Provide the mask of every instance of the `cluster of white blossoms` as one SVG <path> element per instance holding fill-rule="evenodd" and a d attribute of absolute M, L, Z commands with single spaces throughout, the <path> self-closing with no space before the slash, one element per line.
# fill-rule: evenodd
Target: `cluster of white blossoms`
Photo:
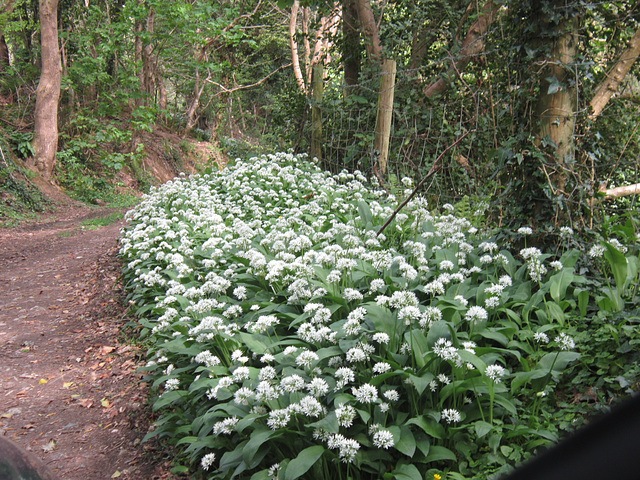
<path fill-rule="evenodd" d="M 451 308 L 461 320 L 457 326 L 470 341 L 473 330 L 487 323 L 513 283 L 505 268 L 510 262 L 495 243 L 485 242 L 475 246 L 477 231 L 468 221 L 449 214 L 433 216 L 420 196 L 410 201 L 382 235 L 376 231 L 391 215 L 397 203 L 385 192 L 366 188 L 367 179 L 360 172 L 332 175 L 290 154 L 276 154 L 238 162 L 220 173 L 180 178 L 152 190 L 137 208 L 126 215 L 131 225 L 123 234 L 120 252 L 126 262 L 127 281 L 142 295 L 150 294 L 157 304 L 145 314 L 160 344 L 148 366 L 166 372 L 169 350 L 173 367 L 163 383 L 167 392 L 180 389 L 216 404 L 228 403 L 233 414 L 216 420 L 209 433 L 227 436 L 250 430 L 239 418 L 240 412 L 253 415 L 270 430 L 290 429 L 332 418 L 343 431 L 317 435 L 344 462 L 353 462 L 361 448 L 393 449 L 394 439 L 383 419 L 391 420 L 394 406 L 416 396 L 417 385 L 408 378 L 415 363 L 424 365 L 424 355 L 430 353 L 442 360 L 431 378 L 446 384 L 454 367 L 480 375 L 460 358 L 460 350 L 448 338 L 440 338 L 427 350 L 415 347 L 416 335 L 426 338 L 434 326 L 452 321 Z M 547 271 L 536 248 L 521 251 L 532 279 L 540 279 Z M 491 364 L 484 373 L 497 384 L 507 376 L 505 368 Z M 348 437 L 355 425 L 370 428 L 369 444 Z M 460 411 L 444 408 L 440 415 L 447 424 L 462 421 Z M 205 471 L 211 467 L 216 456 L 207 453 L 200 462 Z M 562 349 L 572 348 L 571 341 L 559 335 L 555 340 Z M 460 342 L 462 350 L 475 355 L 475 342 Z M 469 285 L 485 285 L 479 294 Z M 536 341 L 546 343 L 539 333 Z"/>

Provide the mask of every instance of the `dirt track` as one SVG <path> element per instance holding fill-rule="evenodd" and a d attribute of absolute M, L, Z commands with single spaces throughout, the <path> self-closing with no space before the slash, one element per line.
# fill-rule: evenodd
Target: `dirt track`
<path fill-rule="evenodd" d="M 96 480 L 116 478 L 142 480 L 171 478 L 167 462 L 153 445 L 139 443 L 148 431 L 150 414 L 145 406 L 147 391 L 137 370 L 140 364 L 140 348 L 123 341 L 122 331 L 127 321 L 118 285 L 117 240 L 122 222 L 92 230 L 81 224 L 85 219 L 110 214 L 111 210 L 94 210 L 84 207 L 66 208 L 49 222 L 28 224 L 18 228 L 0 230 L 0 433 L 34 453 L 63 480 Z"/>

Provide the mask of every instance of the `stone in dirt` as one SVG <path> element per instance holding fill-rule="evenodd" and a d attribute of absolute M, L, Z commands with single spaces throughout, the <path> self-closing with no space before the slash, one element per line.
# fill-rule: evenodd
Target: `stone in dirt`
<path fill-rule="evenodd" d="M 5 438 L 0 437 L 0 479 L 5 480 L 59 480 L 36 456 L 28 452 Z"/>

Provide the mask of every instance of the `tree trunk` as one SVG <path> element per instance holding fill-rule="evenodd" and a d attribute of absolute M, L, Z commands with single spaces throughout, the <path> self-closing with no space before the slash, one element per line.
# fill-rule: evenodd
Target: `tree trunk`
<path fill-rule="evenodd" d="M 48 181 L 52 178 L 56 162 L 56 156 L 58 144 L 58 104 L 60 96 L 61 82 L 61 60 L 58 42 L 57 15 L 58 0 L 39 0 L 39 13 L 41 28 L 42 71 L 36 92 L 34 149 L 35 153 L 35 167 Z"/>
<path fill-rule="evenodd" d="M 381 41 L 379 35 L 379 29 L 372 9 L 370 0 L 355 0 L 357 5 L 358 17 L 362 33 L 365 39 L 365 47 L 369 58 L 372 64 L 377 64 L 381 63 L 383 58 Z"/>
<path fill-rule="evenodd" d="M 144 28 L 141 22 L 137 21 L 135 29 L 136 30 L 135 39 L 135 63 L 138 69 L 137 76 L 139 80 L 140 89 L 144 89 L 144 69 L 142 68 L 143 62 L 143 50 L 142 33 Z M 134 104 L 136 108 L 144 105 L 144 100 L 140 94 L 134 100 Z"/>
<path fill-rule="evenodd" d="M 627 74 L 640 54 L 640 27 L 635 33 L 629 43 L 629 47 L 624 51 L 617 62 L 597 89 L 590 103 L 592 111 L 588 118 L 595 120 L 600 114 L 608 102 L 616 92 Z"/>
<path fill-rule="evenodd" d="M 424 95 L 429 98 L 442 93 L 446 90 L 450 83 L 450 79 L 463 69 L 473 58 L 484 50 L 484 37 L 495 20 L 500 5 L 496 5 L 493 0 L 488 0 L 484 6 L 481 14 L 473 24 L 468 31 L 457 58 L 452 60 L 452 65 L 439 79 L 424 89 Z"/>
<path fill-rule="evenodd" d="M 4 73 L 10 65 L 9 60 L 9 54 L 8 47 L 6 43 L 4 34 L 0 34 L 0 74 Z"/>
<path fill-rule="evenodd" d="M 142 77 L 143 81 L 142 88 L 148 99 L 154 97 L 156 88 L 155 75 L 155 71 L 153 59 L 153 44 L 150 42 L 143 46 L 142 53 L 142 58 L 143 66 Z M 153 33 L 155 26 L 155 18 L 156 14 L 155 10 L 151 8 L 148 15 L 146 25 L 146 33 Z M 144 102 L 147 104 L 148 100 Z"/>
<path fill-rule="evenodd" d="M 536 135 L 538 142 L 552 141 L 555 148 L 555 164 L 550 172 L 545 169 L 545 173 L 549 178 L 554 195 L 566 194 L 567 172 L 567 164 L 571 162 L 574 156 L 574 145 L 573 138 L 575 123 L 576 99 L 574 88 L 569 86 L 572 66 L 577 52 L 576 20 L 561 21 L 555 28 L 556 34 L 552 39 L 551 49 L 549 58 L 545 59 L 545 65 L 541 72 L 541 92 L 535 113 L 539 123 L 539 128 Z"/>
<path fill-rule="evenodd" d="M 289 35 L 292 58 L 292 64 L 296 81 L 301 92 L 307 94 L 307 88 L 301 68 L 298 50 L 298 45 L 296 37 L 297 31 L 297 20 L 299 9 L 299 0 L 295 0 L 292 6 L 291 15 L 289 25 Z"/>
<path fill-rule="evenodd" d="M 9 58 L 9 52 L 4 33 L 0 31 L 0 74 L 4 73 L 10 65 Z M 0 12 L 8 18 L 13 10 L 15 6 L 14 0 L 4 0 L 2 6 L 0 6 Z"/>
<path fill-rule="evenodd" d="M 357 22 L 357 6 L 355 0 L 345 0 L 342 9 L 343 35 L 343 64 L 345 82 L 347 86 L 352 86 L 358 83 L 362 58 L 362 51 L 360 41 L 360 37 Z"/>

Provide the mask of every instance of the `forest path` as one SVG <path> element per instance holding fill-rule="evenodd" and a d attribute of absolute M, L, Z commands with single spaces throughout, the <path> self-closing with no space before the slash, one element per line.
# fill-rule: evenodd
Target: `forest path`
<path fill-rule="evenodd" d="M 171 478 L 168 463 L 153 444 L 139 443 L 148 431 L 151 416 L 146 403 L 148 391 L 137 371 L 140 365 L 141 348 L 122 339 L 122 331 L 127 321 L 119 283 L 120 266 L 117 259 L 118 237 L 124 221 L 96 228 L 82 223 L 88 219 L 107 216 L 115 210 L 72 206 L 57 212 L 54 218 L 44 222 L 28 223 L 16 228 L 0 229 L 0 433 L 33 453 L 63 480 L 100 480 L 113 478 L 143 480 Z"/>

